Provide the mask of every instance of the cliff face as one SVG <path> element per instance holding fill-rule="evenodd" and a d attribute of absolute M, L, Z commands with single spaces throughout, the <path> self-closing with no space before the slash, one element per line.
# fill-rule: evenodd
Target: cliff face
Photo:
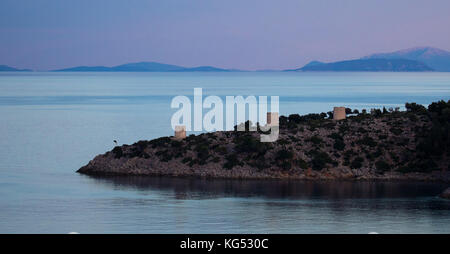
<path fill-rule="evenodd" d="M 78 173 L 102 175 L 157 175 L 238 178 L 278 178 L 301 179 L 406 179 L 450 181 L 449 173 L 450 155 L 449 143 L 450 102 L 441 101 L 430 105 L 428 109 L 416 104 L 407 104 L 408 112 L 392 112 L 377 110 L 370 114 L 362 113 L 337 122 L 326 118 L 327 114 L 312 114 L 304 116 L 294 115 L 280 117 L 280 135 L 278 141 L 273 143 L 259 143 L 259 132 L 217 132 L 190 136 L 183 140 L 175 140 L 169 137 L 164 137 L 149 141 L 140 141 L 132 145 L 117 146 L 111 151 L 96 157 L 85 166 L 79 169 Z"/>

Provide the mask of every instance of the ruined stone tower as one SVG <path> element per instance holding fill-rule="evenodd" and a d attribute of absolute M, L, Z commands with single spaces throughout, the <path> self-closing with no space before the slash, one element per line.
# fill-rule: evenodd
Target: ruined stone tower
<path fill-rule="evenodd" d="M 186 127 L 183 125 L 177 125 L 179 126 L 175 126 L 175 134 L 174 139 L 179 140 L 185 139 L 186 137 Z"/>
<path fill-rule="evenodd" d="M 333 116 L 333 120 L 341 120 L 346 119 L 346 113 L 345 109 L 347 108 L 344 107 L 334 107 Z"/>
<path fill-rule="evenodd" d="M 267 112 L 267 125 L 272 126 L 279 126 L 279 113 L 277 112 Z"/>

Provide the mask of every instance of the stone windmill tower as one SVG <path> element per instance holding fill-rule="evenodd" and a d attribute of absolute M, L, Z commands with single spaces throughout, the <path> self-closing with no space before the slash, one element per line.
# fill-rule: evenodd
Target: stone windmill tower
<path fill-rule="evenodd" d="M 333 114 L 333 120 L 341 120 L 346 119 L 346 112 L 345 107 L 334 107 Z"/>

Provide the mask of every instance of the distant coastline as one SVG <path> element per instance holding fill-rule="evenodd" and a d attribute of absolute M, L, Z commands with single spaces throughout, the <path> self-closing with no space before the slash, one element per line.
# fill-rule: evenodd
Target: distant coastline
<path fill-rule="evenodd" d="M 112 67 L 100 66 L 82 66 L 70 68 L 54 70 L 56 72 L 220 72 L 239 71 L 237 70 L 231 70 L 213 67 L 212 66 L 184 67 L 175 65 L 159 63 L 155 62 L 139 62 L 137 63 L 130 63 L 116 66 Z"/>
<path fill-rule="evenodd" d="M 5 65 L 0 65 L 0 72 L 28 72 L 33 70 L 27 69 L 20 69 L 12 67 Z"/>
<path fill-rule="evenodd" d="M 290 71 L 301 71 L 305 72 L 312 71 L 327 71 L 338 72 L 343 71 L 366 72 L 420 72 L 435 71 L 431 68 L 425 64 L 418 61 L 403 59 L 359 59 L 357 60 L 342 61 L 330 63 L 323 63 L 309 64 L 301 68 L 292 70 Z"/>
<path fill-rule="evenodd" d="M 254 71 L 256 72 L 267 71 L 265 72 L 282 71 L 307 72 L 316 71 L 339 72 L 363 72 L 426 72 L 430 71 L 445 72 L 450 72 L 450 52 L 432 47 L 415 47 L 417 48 L 406 49 L 388 53 L 377 53 L 357 59 L 353 59 L 326 63 L 318 61 L 312 61 L 302 67 L 280 70 L 273 70 L 267 69 Z M 53 72 L 243 72 L 247 70 L 218 68 L 213 66 L 183 67 L 183 66 L 154 62 L 138 62 L 134 63 L 128 63 L 111 67 L 103 66 L 80 66 L 51 70 Z M 0 71 L 33 71 L 28 69 L 19 69 L 5 65 L 0 65 Z"/>

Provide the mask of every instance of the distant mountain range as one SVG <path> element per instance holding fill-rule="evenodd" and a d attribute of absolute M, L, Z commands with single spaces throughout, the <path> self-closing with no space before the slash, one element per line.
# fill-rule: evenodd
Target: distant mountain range
<path fill-rule="evenodd" d="M 289 70 L 287 71 L 382 71 L 401 72 L 438 71 L 450 72 L 450 52 L 432 47 L 419 47 L 387 53 L 382 53 L 374 54 L 360 58 L 360 59 L 341 61 L 329 63 L 325 63 L 317 61 L 313 61 L 302 67 L 297 69 Z"/>
<path fill-rule="evenodd" d="M 313 61 L 300 68 L 285 70 L 286 71 L 363 71 L 374 72 L 378 71 L 395 72 L 414 72 L 435 71 L 450 72 L 450 52 L 432 47 L 418 47 L 387 53 L 380 53 L 374 54 L 357 59 L 326 63 L 317 61 Z M 56 72 L 226 72 L 241 71 L 243 70 L 217 68 L 212 66 L 186 67 L 168 64 L 153 62 L 139 62 L 135 63 L 129 63 L 112 67 L 100 66 L 80 66 L 69 68 L 54 70 Z M 18 69 L 4 65 L 0 65 L 0 71 L 32 71 L 24 69 Z M 266 71 L 274 71 L 272 70 L 263 70 Z"/>
<path fill-rule="evenodd" d="M 390 72 L 411 72 L 434 71 L 432 69 L 423 63 L 417 61 L 402 59 L 360 59 L 356 60 L 341 61 L 330 63 L 317 63 L 319 62 L 310 63 L 303 67 L 293 71 L 358 71 L 377 72 L 381 71 Z"/>
<path fill-rule="evenodd" d="M 450 72 L 450 52 L 443 50 L 435 48 L 429 47 L 419 47 L 388 53 L 383 53 L 370 55 L 362 58 L 363 59 L 404 59 L 413 60 L 421 62 L 425 64 L 431 68 L 436 71 L 441 71 Z"/>
<path fill-rule="evenodd" d="M 55 70 L 53 71 L 64 72 L 222 72 L 237 71 L 235 70 L 231 70 L 218 68 L 210 66 L 190 67 L 184 67 L 175 65 L 165 64 L 154 62 L 139 62 L 137 63 L 130 63 L 116 66 L 112 67 L 98 66 L 82 66 L 70 68 Z"/>
<path fill-rule="evenodd" d="M 15 71 L 30 71 L 32 70 L 24 69 L 19 69 L 5 65 L 0 65 L 0 71 L 12 71 L 10 72 Z"/>

